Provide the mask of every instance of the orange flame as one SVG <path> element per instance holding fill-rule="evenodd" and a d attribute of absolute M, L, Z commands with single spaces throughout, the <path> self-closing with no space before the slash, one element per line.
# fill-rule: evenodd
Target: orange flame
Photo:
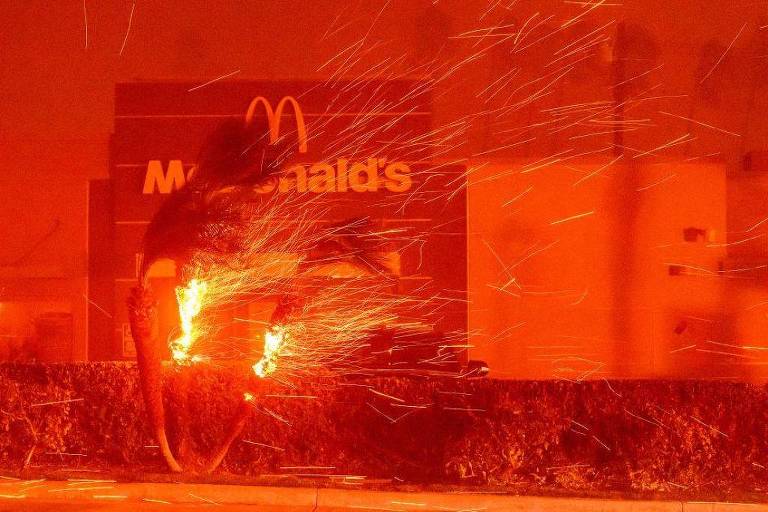
<path fill-rule="evenodd" d="M 264 347 L 263 354 L 260 360 L 252 367 L 254 371 L 259 377 L 263 378 L 276 370 L 277 366 L 277 360 L 280 350 L 286 342 L 286 333 L 283 327 L 277 326 L 273 326 L 265 333 L 264 340 Z"/>
<path fill-rule="evenodd" d="M 200 313 L 203 305 L 203 298 L 207 291 L 207 283 L 194 278 L 185 286 L 178 286 L 175 290 L 179 311 L 181 335 L 180 337 L 172 341 L 170 346 L 173 359 L 178 363 L 185 363 L 189 358 L 189 351 L 195 339 L 195 331 L 193 323 L 194 318 Z"/>

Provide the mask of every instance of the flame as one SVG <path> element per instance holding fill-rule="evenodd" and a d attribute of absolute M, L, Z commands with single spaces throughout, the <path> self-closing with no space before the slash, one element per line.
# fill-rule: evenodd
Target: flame
<path fill-rule="evenodd" d="M 189 351 L 194 340 L 194 331 L 193 320 L 201 311 L 204 297 L 208 287 L 206 282 L 194 278 L 185 286 L 176 287 L 175 292 L 179 310 L 181 336 L 173 341 L 170 346 L 173 359 L 178 363 L 183 363 L 189 359 Z"/>
<path fill-rule="evenodd" d="M 263 354 L 260 360 L 252 367 L 254 371 L 259 377 L 263 378 L 276 370 L 277 366 L 277 360 L 280 350 L 285 342 L 286 334 L 284 328 L 278 326 L 274 326 L 265 332 L 264 341 L 264 347 Z"/>

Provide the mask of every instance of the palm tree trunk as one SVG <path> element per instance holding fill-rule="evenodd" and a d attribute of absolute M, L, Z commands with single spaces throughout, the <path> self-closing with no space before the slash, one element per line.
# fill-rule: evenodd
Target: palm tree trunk
<path fill-rule="evenodd" d="M 188 368 L 182 366 L 180 371 L 177 376 L 177 393 L 176 427 L 178 435 L 177 452 L 180 461 L 186 466 L 193 462 L 193 456 L 191 444 L 190 418 L 189 403 L 189 393 L 191 376 Z"/>
<path fill-rule="evenodd" d="M 152 336 L 152 324 L 156 315 L 156 304 L 148 288 L 140 285 L 131 290 L 131 294 L 128 300 L 129 318 L 132 336 L 135 344 L 142 392 L 149 417 L 151 426 L 170 471 L 181 472 L 182 469 L 174 457 L 169 446 L 165 430 L 165 419 L 162 394 L 162 357 L 157 342 Z"/>
<path fill-rule="evenodd" d="M 235 416 L 233 417 L 228 434 L 226 438 L 212 458 L 206 468 L 206 473 L 211 473 L 220 465 L 227 453 L 232 443 L 241 433 L 251 413 L 252 406 L 250 402 L 251 398 L 244 398 L 241 403 Z"/>

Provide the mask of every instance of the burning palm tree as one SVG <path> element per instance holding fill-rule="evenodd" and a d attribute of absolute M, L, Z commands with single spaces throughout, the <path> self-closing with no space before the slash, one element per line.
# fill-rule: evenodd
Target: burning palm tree
<path fill-rule="evenodd" d="M 333 224 L 320 221 L 327 210 L 322 194 L 283 193 L 263 194 L 269 183 L 276 183 L 292 154 L 288 145 L 271 134 L 266 123 L 258 123 L 250 114 L 245 121 L 231 120 L 221 125 L 210 137 L 185 187 L 170 195 L 153 218 L 145 234 L 138 286 L 132 292 L 129 309 L 143 393 L 153 431 L 170 470 L 182 471 L 167 441 L 162 396 L 161 360 L 166 349 L 151 335 L 155 309 L 148 278 L 151 265 L 163 258 L 174 260 L 181 282 L 175 291 L 179 309 L 180 333 L 168 344 L 173 361 L 181 368 L 207 359 L 202 350 L 221 328 L 203 313 L 256 296 L 278 298 L 278 304 L 263 334 L 263 344 L 254 343 L 250 355 L 255 378 L 265 378 L 281 367 L 287 377 L 338 365 L 353 356 L 365 333 L 396 320 L 397 300 L 391 292 L 386 260 L 381 256 L 387 238 L 363 218 Z M 244 425 L 252 396 L 248 393 L 227 437 L 207 468 L 215 469 Z M 340 264 L 359 269 L 357 279 L 343 283 L 315 282 L 318 269 Z M 183 456 L 186 447 L 183 434 L 179 449 Z"/>

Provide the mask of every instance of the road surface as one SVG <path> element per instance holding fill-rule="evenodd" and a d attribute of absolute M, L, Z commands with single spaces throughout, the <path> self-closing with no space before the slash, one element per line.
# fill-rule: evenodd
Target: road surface
<path fill-rule="evenodd" d="M 110 512 L 119 511 L 144 512 L 220 510 L 231 512 L 435 512 L 705 512 L 768 512 L 768 504 L 720 503 L 700 503 L 673 501 L 642 501 L 510 496 L 489 494 L 416 492 L 382 492 L 353 489 L 266 487 L 178 483 L 120 483 L 109 480 L 79 480 L 57 481 L 0 479 L 0 512 Z"/>

